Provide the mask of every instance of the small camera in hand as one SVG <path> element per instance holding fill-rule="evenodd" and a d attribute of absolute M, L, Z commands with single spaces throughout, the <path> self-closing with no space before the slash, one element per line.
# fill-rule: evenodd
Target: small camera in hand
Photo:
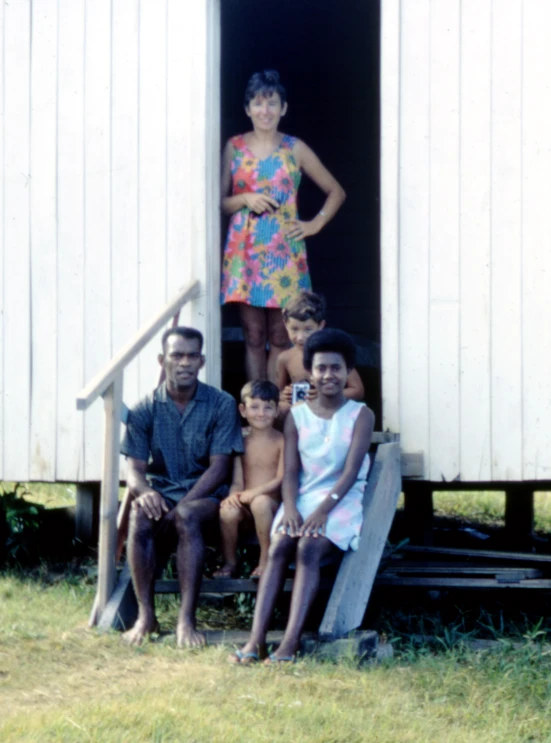
<path fill-rule="evenodd" d="M 310 383 L 307 381 L 297 383 L 293 383 L 292 388 L 292 404 L 303 401 L 307 399 L 307 395 L 310 388 Z"/>

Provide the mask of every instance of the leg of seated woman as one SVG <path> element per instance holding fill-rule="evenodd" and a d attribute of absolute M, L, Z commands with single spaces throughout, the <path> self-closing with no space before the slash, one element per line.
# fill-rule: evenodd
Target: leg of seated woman
<path fill-rule="evenodd" d="M 286 349 L 290 346 L 289 337 L 283 321 L 282 313 L 280 309 L 268 309 L 267 312 L 269 352 L 267 364 L 267 374 L 270 381 L 276 383 L 277 379 L 276 374 L 276 365 L 278 356 Z"/>
<path fill-rule="evenodd" d="M 335 548 L 331 541 L 325 537 L 301 537 L 298 541 L 296 557 L 296 572 L 293 587 L 289 618 L 282 641 L 275 655 L 280 658 L 294 656 L 299 646 L 302 630 L 313 601 L 318 591 L 320 575 L 320 560 Z"/>
<path fill-rule="evenodd" d="M 285 575 L 285 571 L 295 551 L 297 543 L 296 539 L 283 534 L 276 534 L 272 539 L 269 554 L 268 563 L 260 580 L 256 603 L 252 629 L 249 640 L 242 649 L 243 653 L 255 652 L 261 655 L 265 654 L 266 635 L 276 599 L 282 587 Z"/>
<path fill-rule="evenodd" d="M 247 379 L 266 379 L 266 361 L 267 325 L 266 310 L 263 308 L 250 306 L 242 303 L 239 306 L 245 344 L 245 364 Z"/>

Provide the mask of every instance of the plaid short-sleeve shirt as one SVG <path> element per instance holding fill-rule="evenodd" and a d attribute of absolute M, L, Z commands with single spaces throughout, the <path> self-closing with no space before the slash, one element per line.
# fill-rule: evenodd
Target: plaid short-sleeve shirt
<path fill-rule="evenodd" d="M 148 463 L 147 474 L 152 487 L 173 501 L 182 499 L 209 466 L 210 455 L 222 454 L 229 455 L 243 453 L 241 429 L 235 401 L 230 395 L 211 386 L 198 382 L 196 394 L 181 413 L 166 391 L 166 382 L 148 395 L 129 411 L 125 435 L 121 447 L 121 453 Z M 227 493 L 228 485 L 224 485 L 211 495 L 222 499 Z"/>

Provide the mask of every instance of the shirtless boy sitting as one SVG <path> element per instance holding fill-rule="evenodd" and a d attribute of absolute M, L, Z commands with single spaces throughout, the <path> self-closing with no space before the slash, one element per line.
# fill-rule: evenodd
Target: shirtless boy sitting
<path fill-rule="evenodd" d="M 225 564 L 214 574 L 214 578 L 233 577 L 237 566 L 237 542 L 240 528 L 251 529 L 254 525 L 260 546 L 260 560 L 251 577 L 260 578 L 267 562 L 272 521 L 281 500 L 280 489 L 283 477 L 283 434 L 272 427 L 278 413 L 279 389 L 271 381 L 249 381 L 242 389 L 239 410 L 250 426 L 243 431 L 245 452 L 234 460 L 233 477 L 229 495 L 220 504 L 220 523 L 222 547 Z"/>
<path fill-rule="evenodd" d="M 291 407 L 293 384 L 308 381 L 310 376 L 303 364 L 303 349 L 307 338 L 315 332 L 325 327 L 325 302 L 322 296 L 310 291 L 303 290 L 283 308 L 282 313 L 286 329 L 292 344 L 291 348 L 282 352 L 278 357 L 276 369 L 276 378 L 280 393 L 279 403 L 280 407 L 280 415 L 285 416 Z M 364 397 L 364 387 L 358 372 L 354 369 L 349 373 L 344 390 L 344 398 L 362 401 Z M 317 397 L 317 389 L 311 385 L 306 395 L 306 399 L 313 400 Z"/>

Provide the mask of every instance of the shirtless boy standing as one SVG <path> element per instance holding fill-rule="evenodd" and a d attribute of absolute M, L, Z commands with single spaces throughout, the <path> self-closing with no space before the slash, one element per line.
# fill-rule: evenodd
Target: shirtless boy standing
<path fill-rule="evenodd" d="M 325 327 L 325 301 L 321 296 L 313 292 L 304 290 L 299 293 L 296 298 L 290 300 L 282 311 L 283 318 L 292 347 L 280 354 L 277 361 L 276 374 L 277 384 L 280 391 L 279 405 L 281 415 L 285 417 L 292 403 L 292 396 L 293 384 L 309 380 L 309 374 L 303 366 L 303 349 L 307 338 L 315 332 Z M 362 401 L 364 397 L 364 387 L 358 372 L 354 369 L 349 373 L 344 390 L 344 398 Z M 317 396 L 317 389 L 311 385 L 307 395 L 307 400 L 314 400 Z"/>
<path fill-rule="evenodd" d="M 243 431 L 245 454 L 235 458 L 230 494 L 220 504 L 220 523 L 222 547 L 225 564 L 214 574 L 214 578 L 233 577 L 237 566 L 237 542 L 240 528 L 251 529 L 254 525 L 260 546 L 259 564 L 251 574 L 252 578 L 260 578 L 267 562 L 272 521 L 281 500 L 280 489 L 283 477 L 283 434 L 272 427 L 278 413 L 279 389 L 272 382 L 256 380 L 248 382 L 241 391 L 240 412 L 250 426 Z"/>

